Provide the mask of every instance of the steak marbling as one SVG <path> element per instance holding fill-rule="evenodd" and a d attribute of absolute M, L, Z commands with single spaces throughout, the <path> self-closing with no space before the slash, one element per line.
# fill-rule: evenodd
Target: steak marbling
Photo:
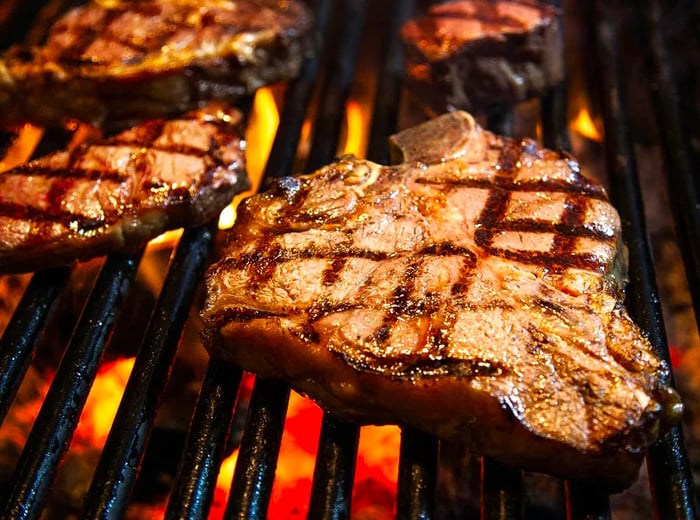
<path fill-rule="evenodd" d="M 135 250 L 166 230 L 201 225 L 214 219 L 236 194 L 248 187 L 244 154 L 245 144 L 241 135 L 242 113 L 218 103 L 211 103 L 202 108 L 171 120 L 152 120 L 107 139 L 85 144 L 73 150 L 54 153 L 0 174 L 0 272 L 31 271 L 103 255 L 115 251 Z"/>
<path fill-rule="evenodd" d="M 336 414 L 362 422 L 407 424 L 445 438 L 464 439 L 474 451 L 515 465 L 568 478 L 595 479 L 619 490 L 634 481 L 647 446 L 655 440 L 662 425 L 678 420 L 681 407 L 677 393 L 666 385 L 669 367 L 657 357 L 641 330 L 629 319 L 621 300 L 626 274 L 626 259 L 618 215 L 601 187 L 582 175 L 573 157 L 539 148 L 533 140 L 511 141 L 481 129 L 467 112 L 454 112 L 399 133 L 391 139 L 402 163 L 387 167 L 348 155 L 308 176 L 275 180 L 270 189 L 244 202 L 220 260 L 208 271 L 203 340 L 211 353 L 267 378 L 283 378 Z"/>

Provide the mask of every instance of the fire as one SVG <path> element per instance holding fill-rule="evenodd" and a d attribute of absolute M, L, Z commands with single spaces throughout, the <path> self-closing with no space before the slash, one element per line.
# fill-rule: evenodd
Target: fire
<path fill-rule="evenodd" d="M 134 363 L 134 358 L 125 358 L 105 363 L 99 370 L 92 388 L 86 401 L 73 442 L 81 442 L 97 447 L 103 446 L 106 440 Z"/>
<path fill-rule="evenodd" d="M 29 124 L 25 124 L 20 129 L 16 137 L 8 148 L 4 156 L 0 161 L 0 173 L 11 169 L 28 161 L 36 148 L 44 133 L 44 128 Z"/>
<path fill-rule="evenodd" d="M 602 141 L 602 137 L 596 126 L 596 125 L 592 118 L 590 113 L 587 108 L 583 107 L 579 111 L 577 115 L 571 123 L 572 130 L 589 139 L 598 142 Z"/>
<path fill-rule="evenodd" d="M 230 205 L 222 211 L 219 220 L 219 229 L 229 229 L 235 221 L 236 208 L 243 199 L 256 192 L 259 188 L 267 161 L 279 124 L 279 112 L 271 89 L 266 87 L 259 89 L 256 93 L 248 125 L 246 131 L 246 166 L 251 185 L 251 189 L 236 196 Z"/>
<path fill-rule="evenodd" d="M 342 154 L 353 154 L 357 156 L 363 156 L 366 148 L 366 144 L 367 136 L 364 130 L 367 126 L 368 114 L 356 100 L 351 100 L 347 103 L 346 110 L 346 125 L 347 125 L 345 142 L 342 148 Z"/>
<path fill-rule="evenodd" d="M 307 518 L 323 412 L 313 401 L 291 392 L 290 399 L 267 518 L 274 520 L 278 519 L 293 520 Z M 400 430 L 393 426 L 382 427 L 368 426 L 361 429 L 358 451 L 351 516 L 355 518 L 389 518 L 394 516 L 395 507 L 400 439 Z M 215 496 L 209 520 L 218 520 L 222 518 L 239 451 L 235 451 L 223 462 L 218 478 Z"/>

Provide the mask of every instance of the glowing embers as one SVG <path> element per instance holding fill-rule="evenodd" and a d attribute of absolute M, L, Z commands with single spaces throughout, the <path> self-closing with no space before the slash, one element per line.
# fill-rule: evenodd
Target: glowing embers
<path fill-rule="evenodd" d="M 598 129 L 600 125 L 595 123 L 588 109 L 584 107 L 579 109 L 577 114 L 570 124 L 571 130 L 590 140 L 598 142 L 602 142 L 602 136 Z"/>

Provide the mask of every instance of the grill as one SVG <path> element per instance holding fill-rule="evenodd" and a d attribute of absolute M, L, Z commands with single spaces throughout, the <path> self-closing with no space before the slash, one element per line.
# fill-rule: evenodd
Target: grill
<path fill-rule="evenodd" d="M 341 134 L 358 56 L 380 3 L 389 25 L 380 31 L 374 73 L 377 78 L 366 156 L 375 161 L 388 162 L 387 136 L 397 128 L 401 106 L 403 63 L 397 35 L 400 25 L 419 7 L 410 0 L 386 2 L 317 0 L 314 4 L 320 53 L 306 59 L 301 75 L 285 89 L 279 126 L 265 169 L 266 178 L 293 174 L 304 121 L 313 116 L 313 134 L 303 169 L 309 172 L 334 159 Z M 152 434 L 154 421 L 199 284 L 215 244 L 216 225 L 184 230 L 171 259 L 163 286 L 153 308 L 125 392 L 83 505 L 82 518 L 116 518 L 124 516 Z M 132 288 L 142 253 L 128 255 L 114 254 L 105 259 L 79 316 L 17 465 L 2 495 L 0 519 L 40 518 L 58 468 L 74 432 L 116 320 Z M 649 334 L 660 355 L 671 362 L 646 227 L 638 170 L 631 135 L 634 129 L 626 103 L 627 79 L 621 71 L 620 44 L 632 37 L 616 25 L 615 4 L 604 0 L 592 0 L 586 3 L 580 25 L 590 33 L 598 91 L 591 94 L 599 101 L 605 129 L 605 161 L 611 199 L 622 215 L 624 237 L 630 252 L 630 285 L 626 302 L 633 317 Z M 678 237 L 697 314 L 700 303 L 699 214 L 688 112 L 683 110 L 662 30 L 667 6 L 658 1 L 646 0 L 630 6 L 647 62 L 654 110 L 665 166 Z M 183 450 L 168 457 L 180 459 L 165 518 L 206 518 L 211 505 L 218 471 L 229 447 L 231 425 L 243 404 L 237 397 L 244 373 L 235 366 L 211 359 L 202 382 Z M 248 403 L 238 459 L 225 512 L 225 518 L 266 518 L 291 390 L 279 381 L 256 380 Z M 70 269 L 34 273 L 0 341 L 0 418 L 4 421 L 58 298 L 71 282 Z M 312 519 L 349 518 L 360 427 L 325 413 L 322 423 L 308 515 Z M 665 519 L 696 519 L 695 492 L 681 427 L 674 428 L 650 449 L 647 460 L 654 510 L 648 516 Z M 401 435 L 396 518 L 435 518 L 436 512 L 439 442 L 429 435 L 405 427 Z M 512 519 L 525 517 L 528 474 L 491 460 L 480 461 L 480 516 L 485 519 Z M 610 496 L 593 484 L 572 481 L 559 483 L 565 497 L 561 514 L 573 519 L 610 519 Z M 539 99 L 543 143 L 548 147 L 569 149 L 566 84 Z M 29 23 L 41 2 L 0 2 L 1 45 L 34 37 Z M 488 116 L 489 127 L 504 134 L 513 131 L 515 107 Z M 47 131 L 37 151 L 54 150 L 62 140 Z M 698 19 L 698 2 L 680 5 Z M 11 139 L 2 135 L 5 149 Z"/>

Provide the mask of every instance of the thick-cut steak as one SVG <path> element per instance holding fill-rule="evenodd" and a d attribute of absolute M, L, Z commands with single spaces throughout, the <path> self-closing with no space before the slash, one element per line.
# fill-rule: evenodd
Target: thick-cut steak
<path fill-rule="evenodd" d="M 402 29 L 402 36 L 406 57 L 409 92 L 428 109 L 441 113 L 449 108 L 483 112 L 505 105 L 510 105 L 544 93 L 561 81 L 564 75 L 564 62 L 563 42 L 556 10 L 544 2 L 531 0 L 461 0 L 433 5 L 420 15 L 406 23 Z"/>
<path fill-rule="evenodd" d="M 661 425 L 679 419 L 679 395 L 666 385 L 669 368 L 658 359 L 641 330 L 628 318 L 621 299 L 627 272 L 618 215 L 601 187 L 582 175 L 573 157 L 539 148 L 532 140 L 511 141 L 482 130 L 468 113 L 454 112 L 399 133 L 391 139 L 404 162 L 388 167 L 348 156 L 310 175 L 279 180 L 243 205 L 220 260 L 208 271 L 204 342 L 210 351 L 266 378 L 283 378 L 336 414 L 363 422 L 408 424 L 446 438 L 463 438 L 473 450 L 512 464 L 565 477 L 597 480 L 619 489 L 634 480 L 647 446 L 656 439 Z"/>
<path fill-rule="evenodd" d="M 248 188 L 244 154 L 245 144 L 241 135 L 242 113 L 217 103 L 211 103 L 202 108 L 172 120 L 152 120 L 104 140 L 86 144 L 71 151 L 57 152 L 0 174 L 0 272 L 36 270 L 121 250 L 134 250 L 166 230 L 200 225 L 210 221 L 230 202 L 234 194 Z"/>
<path fill-rule="evenodd" d="M 312 16 L 306 5 L 298 0 L 281 2 L 274 0 L 172 0 L 132 0 L 94 1 L 70 11 L 53 26 L 44 45 L 40 47 L 15 46 L 0 58 L 0 124 L 14 124 L 29 121 L 43 125 L 59 125 L 72 117 L 98 126 L 123 127 L 148 118 L 165 117 L 195 108 L 204 101 L 213 99 L 233 103 L 262 86 L 291 78 L 297 74 L 308 46 L 307 41 L 312 24 Z"/>

